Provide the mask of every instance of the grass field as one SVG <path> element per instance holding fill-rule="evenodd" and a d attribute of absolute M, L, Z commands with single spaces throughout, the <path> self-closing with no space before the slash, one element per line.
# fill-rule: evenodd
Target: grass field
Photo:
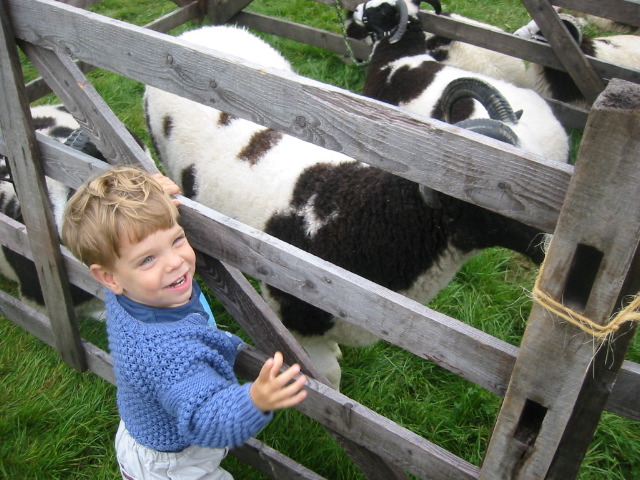
<path fill-rule="evenodd" d="M 112 443 L 118 421 L 114 386 L 90 373 L 78 373 L 65 366 L 50 348 L 0 316 L 0 478 L 21 480 L 70 479 L 116 479 L 118 475 Z M 342 392 L 468 461 L 480 466 L 502 399 L 434 365 L 384 342 L 365 349 L 344 348 Z M 518 346 L 531 306 L 529 294 L 538 270 L 525 257 L 500 249 L 489 249 L 467 263 L 447 288 L 429 306 Z M 355 480 L 364 478 L 321 426 L 292 410 L 279 413 L 258 438 L 330 480 Z M 636 458 L 640 447 L 640 429 L 637 423 L 605 412 L 580 473 L 579 480 L 627 480 L 640 478 L 640 464 Z M 361 67 L 346 65 L 336 54 L 271 36 L 264 37 L 283 52 L 300 74 L 358 92 L 366 74 Z M 142 138 L 148 140 L 141 109 L 142 85 L 107 72 L 97 70 L 88 76 L 118 116 Z M 335 9 L 307 0 L 255 0 L 248 9 L 340 32 Z M 445 8 L 513 31 L 529 19 L 519 0 L 480 2 L 476 0 L 456 0 L 445 3 Z M 106 0 L 91 8 L 96 12 L 141 25 L 175 8 L 169 0 Z M 104 324 L 88 319 L 81 321 L 82 336 L 106 349 Z M 266 478 L 230 457 L 223 464 L 238 479 L 256 480 Z M 213 306 L 220 325 L 246 338 L 246 336 L 213 298 Z M 636 341 L 627 359 L 640 362 L 640 346 Z M 6 280 L 0 286 L 6 292 L 16 288 Z M 25 76 L 31 79 L 35 73 L 27 67 Z"/>

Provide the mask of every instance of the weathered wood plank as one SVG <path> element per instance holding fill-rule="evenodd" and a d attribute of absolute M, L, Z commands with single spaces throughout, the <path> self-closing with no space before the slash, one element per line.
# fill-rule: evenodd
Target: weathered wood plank
<path fill-rule="evenodd" d="M 102 0 L 56 0 L 68 5 L 80 8 L 84 8 L 85 9 L 95 4 L 100 2 Z"/>
<path fill-rule="evenodd" d="M 64 104 L 108 161 L 113 164 L 139 164 L 149 171 L 154 172 L 159 171 L 153 161 L 142 149 L 124 125 L 113 112 L 73 60 L 68 56 L 59 54 L 24 42 L 22 49 L 57 96 Z"/>
<path fill-rule="evenodd" d="M 159 32 L 167 32 L 187 22 L 198 18 L 202 15 L 197 0 L 193 0 L 189 3 L 187 2 L 185 6 L 171 12 L 145 25 L 144 27 Z M 41 98 L 52 91 L 41 76 L 27 83 L 26 90 L 28 101 L 31 103 Z M 85 62 L 76 62 L 80 70 L 85 74 L 96 68 Z"/>
<path fill-rule="evenodd" d="M 453 39 L 463 41 L 481 47 L 486 48 L 531 62 L 551 67 L 560 70 L 566 71 L 566 67 L 558 57 L 550 45 L 514 36 L 510 33 L 495 31 L 429 12 L 421 11 L 420 16 L 424 30 Z M 640 71 L 597 59 L 593 57 L 586 57 L 602 79 L 621 78 L 640 84 Z"/>
<path fill-rule="evenodd" d="M 581 51 L 579 46 L 560 19 L 550 3 L 545 0 L 522 0 L 529 13 L 543 32 L 547 40 L 571 77 L 587 101 L 591 104 L 604 88 L 605 84 L 598 76 Z"/>
<path fill-rule="evenodd" d="M 327 385 L 331 385 L 323 373 L 312 364 L 307 354 L 265 302 L 239 270 L 228 266 L 217 260 L 207 255 L 199 254 L 197 268 L 198 274 L 216 297 L 220 300 L 225 308 L 249 335 L 259 349 L 265 352 L 281 351 L 289 364 L 296 362 L 300 364 L 304 373 Z"/>
<path fill-rule="evenodd" d="M 570 479 L 575 477 L 627 351 L 635 326 L 622 328 L 606 339 L 597 338 L 566 321 L 554 311 L 536 303 L 532 309 L 508 390 L 485 459 L 480 478 L 488 480 L 498 478 L 527 479 L 531 478 Z M 621 291 L 626 274 L 634 259 L 640 237 L 640 173 L 638 159 L 640 148 L 640 86 L 614 79 L 592 108 L 579 154 L 576 171 L 539 279 L 540 289 L 561 307 L 569 308 L 598 325 L 606 325 L 621 295 L 635 293 Z"/>
<path fill-rule="evenodd" d="M 345 55 L 348 53 L 343 35 L 297 23 L 251 12 L 242 12 L 234 17 L 234 22 L 240 25 L 260 31 L 328 50 Z M 367 59 L 370 55 L 372 48 L 371 46 L 361 41 L 350 39 L 349 44 L 352 50 L 357 57 L 361 59 Z"/>
<path fill-rule="evenodd" d="M 201 18 L 203 14 L 198 3 L 198 0 L 194 0 L 173 11 L 168 13 L 145 25 L 144 27 L 157 32 L 167 32 L 189 21 Z"/>
<path fill-rule="evenodd" d="M 369 448 L 383 457 L 388 458 L 401 468 L 419 477 L 432 480 L 460 480 L 476 478 L 479 469 L 441 448 L 327 386 L 310 378 L 306 387 L 308 394 L 307 398 L 295 408 L 331 429 L 344 435 L 359 445 Z M 237 373 L 244 379 L 254 379 L 267 357 L 263 354 L 250 347 L 239 353 Z"/>
<path fill-rule="evenodd" d="M 636 26 L 640 26 L 640 3 L 636 0 L 607 0 L 606 3 L 601 0 L 550 0 L 552 4 L 569 9 L 601 17 Z"/>
<path fill-rule="evenodd" d="M 345 154 L 465 200 L 475 203 L 549 232 L 553 230 L 572 167 L 547 160 L 490 138 L 479 143 L 481 136 L 436 120 L 428 119 L 370 99 L 293 74 L 267 69 L 257 70 L 232 57 L 207 54 L 208 49 L 194 49 L 187 42 L 117 21 L 75 10 L 48 0 L 11 0 L 17 33 L 21 38 L 55 50 L 64 49 L 79 58 L 145 83 L 179 94 Z M 241 93 L 238 87 L 238 78 L 244 79 Z M 85 19 L 81 24 L 77 15 Z M 73 30 L 65 27 L 74 24 Z"/>
<path fill-rule="evenodd" d="M 624 417 L 640 422 L 640 409 L 638 403 L 638 398 L 640 398 L 640 364 L 627 361 L 625 361 L 622 366 L 619 373 L 611 395 L 607 400 L 605 408 L 608 411 L 613 412 Z"/>
<path fill-rule="evenodd" d="M 295 462 L 283 455 L 278 451 L 251 437 L 246 443 L 239 447 L 232 449 L 230 453 L 245 463 L 273 479 L 284 480 L 323 480 L 324 478 L 314 472 Z"/>
<path fill-rule="evenodd" d="M 223 303 L 225 307 L 243 327 L 262 351 L 273 352 L 280 350 L 289 364 L 296 362 L 300 364 L 303 371 L 326 385 L 331 385 L 324 375 L 310 360 L 307 354 L 244 277 L 240 271 L 229 267 L 210 257 L 203 255 L 199 255 L 198 271 L 200 275 Z M 357 445 L 335 432 L 329 431 L 367 478 L 387 480 L 408 478 L 400 469 L 390 464 L 383 458 Z"/>
<path fill-rule="evenodd" d="M 588 111 L 581 108 L 551 99 L 545 98 L 545 99 L 552 109 L 555 115 L 565 128 L 572 128 L 582 130 L 584 129 L 588 116 Z"/>
<path fill-rule="evenodd" d="M 48 195 L 27 101 L 25 95 L 18 54 L 5 2 L 0 7 L 1 36 L 0 43 L 0 124 L 9 154 L 7 158 L 22 207 L 23 217 L 30 233 L 29 240 L 32 248 L 37 247 L 35 262 L 49 314 L 55 327 L 54 334 L 56 349 L 67 364 L 80 371 L 86 369 L 86 360 L 78 332 L 69 288 L 57 238 L 55 223 L 48 199 Z"/>

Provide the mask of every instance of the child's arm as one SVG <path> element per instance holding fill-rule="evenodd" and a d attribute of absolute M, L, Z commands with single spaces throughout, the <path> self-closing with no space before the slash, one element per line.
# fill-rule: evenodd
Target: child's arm
<path fill-rule="evenodd" d="M 282 373 L 279 372 L 283 365 L 283 357 L 280 352 L 276 352 L 273 358 L 268 359 L 263 366 L 258 377 L 253 383 L 250 388 L 250 396 L 254 403 L 260 410 L 264 412 L 291 407 L 299 403 L 306 398 L 307 392 L 302 389 L 306 382 L 306 377 L 301 375 L 289 384 L 300 372 L 300 366 L 295 364 Z"/>

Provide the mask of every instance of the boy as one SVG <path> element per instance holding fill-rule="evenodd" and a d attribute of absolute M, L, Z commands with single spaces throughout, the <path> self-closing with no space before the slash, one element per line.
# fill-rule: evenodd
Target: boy
<path fill-rule="evenodd" d="M 239 337 L 217 329 L 195 279 L 195 254 L 178 222 L 177 202 L 169 196 L 180 191 L 167 177 L 150 175 L 134 167 L 116 167 L 87 182 L 71 198 L 66 208 L 62 232 L 63 242 L 75 256 L 88 265 L 93 276 L 105 287 L 108 337 L 117 383 L 117 399 L 121 420 L 116 439 L 116 452 L 123 479 L 233 479 L 219 464 L 230 448 L 240 445 L 261 430 L 272 417 L 272 411 L 296 405 L 307 396 L 303 387 L 306 381 L 297 364 L 280 374 L 283 360 L 280 351 L 264 363 L 257 380 L 240 386 L 233 372 L 234 358 L 243 344 Z"/>

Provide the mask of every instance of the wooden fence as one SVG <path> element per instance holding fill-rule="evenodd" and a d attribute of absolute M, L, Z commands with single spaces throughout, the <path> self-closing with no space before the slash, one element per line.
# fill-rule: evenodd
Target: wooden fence
<path fill-rule="evenodd" d="M 213 23 L 235 22 L 346 54 L 342 36 L 243 11 L 250 0 L 176 1 L 180 8 L 143 29 L 82 10 L 94 1 L 22 0 L 4 0 L 0 5 L 3 37 L 0 48 L 2 99 L 0 106 L 1 152 L 8 156 L 24 215 L 25 227 L 2 215 L 0 229 L 1 244 L 35 260 L 47 300 L 48 318 L 0 291 L 0 313 L 54 347 L 68 364 L 79 370 L 89 369 L 113 383 L 110 355 L 79 337 L 69 293 L 69 281 L 100 297 L 101 292 L 84 267 L 58 244 L 44 181 L 44 174 L 75 188 L 105 165 L 34 132 L 28 114 L 29 103 L 51 87 L 112 163 L 139 163 L 151 170 L 156 169 L 82 73 L 94 66 L 177 94 L 362 160 L 372 165 L 555 234 L 537 286 L 540 293 L 600 325 L 606 325 L 624 295 L 636 294 L 639 282 L 640 194 L 640 72 L 583 57 L 567 37 L 550 3 L 640 25 L 639 3 L 631 0 L 608 0 L 606 12 L 598 0 L 522 0 L 531 14 L 549 33 L 550 47 L 423 12 L 424 29 L 570 71 L 587 98 L 595 101 L 590 113 L 558 103 L 556 108 L 566 125 L 586 127 L 576 166 L 552 163 L 495 141 L 479 142 L 474 137 L 451 127 L 307 78 L 266 69 L 260 71 L 223 55 L 212 56 L 162 33 L 206 13 Z M 603 409 L 640 421 L 640 366 L 623 360 L 636 328 L 630 321 L 603 341 L 595 356 L 590 335 L 549 307 L 534 304 L 520 349 L 189 200 L 182 199 L 181 213 L 192 244 L 199 251 L 199 274 L 262 350 L 283 349 L 286 358 L 298 360 L 314 378 L 308 385 L 309 397 L 298 409 L 325 426 L 370 479 L 407 479 L 407 473 L 429 479 L 574 479 Z M 503 403 L 482 467 L 474 466 L 328 387 L 323 377 L 246 280 L 241 271 L 338 316 L 347 312 L 351 322 L 504 398 Z M 309 470 L 254 439 L 233 453 L 274 478 L 320 478 Z M 254 379 L 265 355 L 252 348 L 238 357 L 239 375 Z M 42 80 L 23 85 L 16 42 L 42 75 Z M 492 189 L 497 195 L 474 196 L 474 188 Z M 366 53 L 368 46 L 352 40 L 352 49 Z M 344 7 L 353 8 L 357 2 L 344 0 Z"/>

